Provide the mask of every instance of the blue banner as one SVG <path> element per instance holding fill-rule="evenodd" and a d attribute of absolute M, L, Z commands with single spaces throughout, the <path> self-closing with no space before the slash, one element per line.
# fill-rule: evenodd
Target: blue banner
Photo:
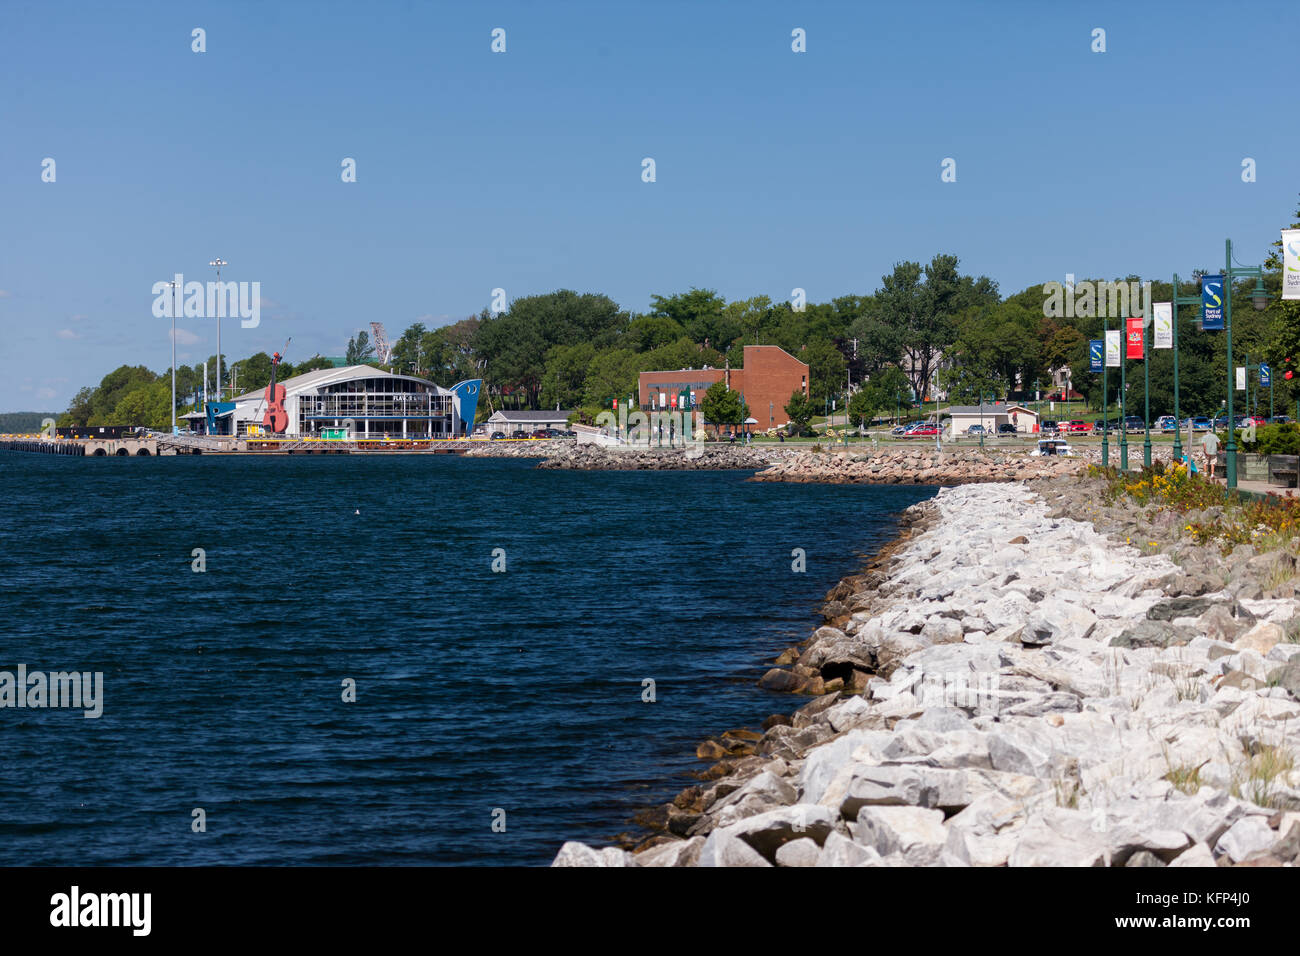
<path fill-rule="evenodd" d="M 1104 340 L 1090 340 L 1089 347 L 1090 371 L 1095 372 L 1103 372 Z"/>
<path fill-rule="evenodd" d="M 1223 300 L 1224 282 L 1222 275 L 1210 276 L 1202 276 L 1202 328 L 1206 330 L 1222 330 L 1224 326 Z"/>
<path fill-rule="evenodd" d="M 1259 367 L 1259 383 L 1261 387 L 1266 387 L 1271 385 L 1271 370 L 1269 365 L 1260 363 Z"/>

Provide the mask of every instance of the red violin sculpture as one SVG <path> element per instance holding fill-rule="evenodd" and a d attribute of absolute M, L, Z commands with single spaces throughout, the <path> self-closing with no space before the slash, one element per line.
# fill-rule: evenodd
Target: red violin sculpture
<path fill-rule="evenodd" d="M 276 372 L 282 357 L 277 351 L 272 357 L 272 366 L 271 381 L 264 393 L 267 408 L 263 418 L 263 425 L 274 434 L 280 434 L 284 432 L 288 423 L 288 416 L 284 404 L 286 396 L 286 390 L 283 384 L 276 384 Z"/>

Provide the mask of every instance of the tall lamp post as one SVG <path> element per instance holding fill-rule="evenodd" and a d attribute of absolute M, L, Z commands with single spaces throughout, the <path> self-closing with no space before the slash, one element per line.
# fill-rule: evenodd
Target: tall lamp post
<path fill-rule="evenodd" d="M 171 338 L 172 350 L 171 373 L 171 427 L 173 436 L 177 433 L 176 416 L 176 313 L 177 309 L 176 292 L 177 283 L 171 279 L 168 283 L 172 291 L 171 302 L 172 324 Z"/>
<path fill-rule="evenodd" d="M 1173 354 L 1173 410 L 1175 421 L 1174 440 L 1172 452 L 1175 461 L 1180 461 L 1183 453 L 1181 441 L 1181 423 L 1179 399 L 1179 334 L 1178 309 L 1180 305 L 1197 306 L 1201 305 L 1201 297 L 1195 295 L 1179 296 L 1179 277 L 1174 273 L 1172 288 L 1172 332 Z"/>
<path fill-rule="evenodd" d="M 1127 340 L 1127 324 L 1124 325 L 1125 332 L 1120 355 L 1121 380 L 1120 393 L 1120 415 L 1119 419 L 1120 433 L 1120 472 L 1128 472 L 1127 423 L 1126 390 Z"/>
<path fill-rule="evenodd" d="M 1149 341 L 1151 317 L 1150 305 L 1149 300 L 1144 308 L 1143 336 L 1144 393 L 1145 401 L 1144 424 L 1144 443 L 1143 447 L 1144 467 L 1150 469 L 1152 465 L 1152 447 L 1150 429 L 1149 374 L 1150 356 L 1150 345 Z"/>
<path fill-rule="evenodd" d="M 1225 239 L 1224 299 L 1224 319 L 1227 373 L 1227 441 L 1225 449 L 1226 465 L 1226 486 L 1234 490 L 1237 486 L 1236 440 L 1233 427 L 1234 415 L 1233 401 L 1235 388 L 1231 333 L 1231 319 L 1232 285 L 1234 278 L 1254 276 L 1257 281 L 1251 296 L 1252 305 L 1257 312 L 1267 308 L 1269 296 L 1263 286 L 1261 267 L 1233 266 L 1231 239 Z"/>
<path fill-rule="evenodd" d="M 221 319 L 219 314 L 217 318 L 218 342 L 216 377 L 216 393 L 218 402 L 222 401 L 222 363 L 221 340 Z M 218 257 L 210 261 L 209 265 L 216 268 L 217 280 L 220 284 L 221 268 L 229 263 Z"/>
<path fill-rule="evenodd" d="M 1109 468 L 1109 450 L 1108 433 L 1109 429 L 1108 412 L 1108 357 L 1105 353 L 1108 348 L 1109 337 L 1108 332 L 1108 326 L 1105 315 L 1103 315 L 1103 380 L 1102 403 L 1102 468 Z"/>

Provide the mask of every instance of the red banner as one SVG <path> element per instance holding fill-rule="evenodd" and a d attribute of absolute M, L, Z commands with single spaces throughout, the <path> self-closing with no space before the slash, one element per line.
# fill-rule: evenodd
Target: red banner
<path fill-rule="evenodd" d="M 1127 318 L 1127 358 L 1140 360 L 1144 359 L 1144 339 L 1143 318 L 1139 317 Z"/>

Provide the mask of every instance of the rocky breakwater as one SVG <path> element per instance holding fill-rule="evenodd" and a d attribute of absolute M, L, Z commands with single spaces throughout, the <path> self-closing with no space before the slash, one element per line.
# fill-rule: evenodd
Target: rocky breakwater
<path fill-rule="evenodd" d="M 602 446 L 593 444 L 576 444 L 571 442 L 551 453 L 539 464 L 538 468 L 592 470 L 752 470 L 763 468 L 786 455 L 783 450 L 753 446 L 722 444 L 704 444 L 685 447 Z"/>
<path fill-rule="evenodd" d="M 797 452 L 775 461 L 754 476 L 753 480 L 764 481 L 887 484 L 920 484 L 953 485 L 978 482 L 1016 481 L 1078 473 L 1085 465 L 1077 458 L 1048 456 L 1041 457 L 1018 451 L 982 451 L 976 448 L 948 448 L 938 451 L 931 447 L 908 447 L 863 454 L 823 452 Z"/>
<path fill-rule="evenodd" d="M 1175 867 L 1292 864 L 1300 853 L 1300 621 L 1296 599 L 1259 590 L 1245 562 L 1229 566 L 1212 591 L 1164 552 L 1145 553 L 1071 516 L 1098 488 L 1047 483 L 956 486 L 909 510 L 910 535 L 864 574 L 847 579 L 830 594 L 826 624 L 763 678 L 765 686 L 824 692 L 792 715 L 769 717 L 762 735 L 733 732 L 701 746 L 701 755 L 723 758 L 656 814 L 662 831 L 629 850 L 565 843 L 553 865 L 744 866 L 1090 865 Z"/>

